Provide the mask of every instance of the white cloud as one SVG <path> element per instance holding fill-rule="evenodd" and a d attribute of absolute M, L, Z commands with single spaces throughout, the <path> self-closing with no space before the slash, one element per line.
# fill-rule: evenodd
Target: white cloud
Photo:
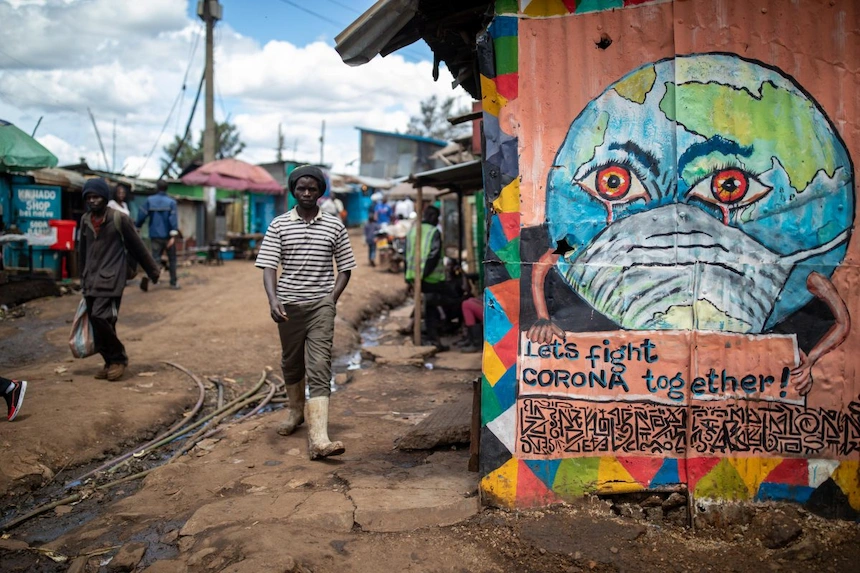
<path fill-rule="evenodd" d="M 92 108 L 110 162 L 113 154 L 113 124 L 116 120 L 116 165 L 133 174 L 142 169 L 142 176 L 159 175 L 161 148 L 183 130 L 202 70 L 203 48 L 200 22 L 186 15 L 186 3 L 173 0 L 148 0 L 144 2 L 117 2 L 113 0 L 0 0 L 0 112 L 0 116 L 29 130 L 40 116 L 45 116 L 37 135 L 66 164 L 85 156 L 92 166 L 105 164 L 86 110 Z M 459 94 L 463 105 L 469 101 L 463 90 L 452 91 L 450 74 L 442 68 L 439 82 L 433 82 L 431 62 L 410 63 L 395 53 L 355 69 L 343 64 L 333 47 L 320 40 L 302 47 L 283 41 L 268 41 L 264 46 L 220 23 L 216 37 L 216 119 L 222 121 L 228 114 L 247 146 L 240 157 L 251 162 L 274 161 L 279 122 L 284 128 L 286 158 L 318 162 L 321 121 L 326 120 L 325 158 L 336 170 L 356 172 L 359 149 L 357 125 L 385 131 L 405 130 L 410 115 L 418 114 L 420 101 L 432 95 L 446 97 Z M 185 94 L 162 136 L 158 137 L 188 69 Z M 202 97 L 192 127 L 195 141 L 204 121 Z M 197 48 L 189 70 L 189 58 L 196 40 Z M 146 158 L 157 140 L 156 151 L 147 162 Z"/>

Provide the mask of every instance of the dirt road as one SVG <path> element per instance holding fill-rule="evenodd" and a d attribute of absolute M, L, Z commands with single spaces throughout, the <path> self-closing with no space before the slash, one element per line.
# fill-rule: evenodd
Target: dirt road
<path fill-rule="evenodd" d="M 305 456 L 306 429 L 284 439 L 274 432 L 282 412 L 263 413 L 217 434 L 174 463 L 161 466 L 142 480 L 102 491 L 83 488 L 83 500 L 54 509 L 15 528 L 0 543 L 0 571 L 143 571 L 158 573 L 188 571 L 353 571 L 364 573 L 381 571 L 740 571 L 852 571 L 860 558 L 860 534 L 856 525 L 823 521 L 803 513 L 778 510 L 780 528 L 774 528 L 771 511 L 749 512 L 730 526 L 692 531 L 670 524 L 649 522 L 640 514 L 602 500 L 584 500 L 582 504 L 519 513 L 479 508 L 476 475 L 466 471 L 468 452 L 461 447 L 403 453 L 393 448 L 395 440 L 437 409 L 470 400 L 478 355 L 430 358 L 437 367 L 364 365 L 332 396 L 331 435 L 346 442 L 347 454 L 326 462 L 309 462 Z M 248 262 L 234 261 L 219 267 L 196 266 L 180 272 L 181 292 L 157 286 L 147 294 L 130 287 L 123 302 L 119 329 L 132 361 L 128 376 L 116 384 L 91 379 L 99 360 L 69 361 L 65 341 L 77 297 L 42 300 L 29 304 L 26 317 L 0 323 L 0 352 L 5 373 L 32 381 L 22 417 L 0 429 L 5 461 L 0 466 L 0 493 L 5 493 L 3 521 L 39 502 L 65 496 L 62 484 L 83 473 L 91 460 L 123 452 L 181 418 L 197 397 L 197 385 L 161 361 L 174 361 L 203 376 L 221 376 L 236 393 L 258 381 L 266 366 L 277 366 L 279 349 L 275 327 L 268 315 L 260 272 Z M 404 299 L 402 278 L 361 265 L 338 305 L 336 348 L 348 354 L 362 319 Z M 401 348 L 409 343 L 396 333 L 406 313 L 389 313 L 373 328 L 374 336 Z M 358 260 L 365 260 L 360 240 L 355 241 Z"/>

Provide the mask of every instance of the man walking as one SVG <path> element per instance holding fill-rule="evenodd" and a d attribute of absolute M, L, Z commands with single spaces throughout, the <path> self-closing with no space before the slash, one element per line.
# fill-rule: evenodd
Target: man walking
<path fill-rule="evenodd" d="M 110 191 L 108 185 L 103 179 L 97 178 L 87 180 L 83 188 L 83 197 L 88 209 L 82 218 L 79 242 L 79 267 L 81 271 L 81 285 L 93 331 L 96 351 L 104 358 L 104 367 L 95 374 L 96 379 L 120 380 L 125 371 L 128 361 L 124 346 L 117 336 L 116 324 L 127 273 L 128 255 L 135 259 L 154 283 L 158 280 L 160 269 L 140 238 L 131 220 L 125 215 L 107 207 Z"/>
<path fill-rule="evenodd" d="M 327 188 L 323 172 L 318 167 L 304 166 L 296 169 L 289 175 L 288 188 L 298 202 L 295 208 L 275 218 L 269 226 L 260 248 L 255 265 L 264 270 L 263 280 L 272 318 L 277 323 L 282 349 L 281 365 L 289 399 L 287 419 L 278 429 L 279 435 L 290 435 L 307 417 L 309 425 L 308 453 L 311 460 L 342 454 L 346 450 L 340 441 L 330 442 L 327 431 L 331 373 L 331 360 L 336 304 L 348 283 L 351 273 L 356 264 L 346 229 L 339 218 L 321 211 L 317 202 Z M 305 402 L 305 382 L 311 397 Z M 279 279 L 276 272 L 280 264 L 282 271 Z M 334 275 L 333 258 L 339 274 Z"/>
<path fill-rule="evenodd" d="M 149 197 L 139 211 L 136 223 L 137 228 L 141 228 L 149 217 L 149 232 L 152 256 L 156 261 L 160 263 L 162 254 L 166 249 L 168 258 L 170 278 L 170 288 L 175 290 L 180 288 L 177 282 L 175 239 L 178 234 L 177 202 L 167 195 L 168 183 L 160 179 L 157 183 L 157 193 Z M 148 289 L 148 278 L 142 277 L 140 287 L 145 293 Z"/>
<path fill-rule="evenodd" d="M 446 276 L 442 252 L 441 232 L 437 226 L 439 221 L 440 213 L 439 209 L 432 205 L 428 205 L 423 212 L 421 227 L 420 264 L 420 269 L 415 270 L 416 224 L 408 231 L 406 242 L 405 281 L 413 285 L 416 276 L 420 277 L 422 294 L 424 299 L 424 313 L 428 344 L 436 346 L 443 351 L 448 349 L 440 342 L 441 319 L 437 303 L 451 294 L 445 283 Z"/>

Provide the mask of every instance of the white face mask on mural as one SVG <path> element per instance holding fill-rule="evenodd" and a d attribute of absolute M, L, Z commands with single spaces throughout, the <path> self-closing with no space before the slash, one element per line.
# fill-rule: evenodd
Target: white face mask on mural
<path fill-rule="evenodd" d="M 768 249 L 740 230 L 730 227 L 699 209 L 688 205 L 673 204 L 625 218 L 609 226 L 581 252 L 567 254 L 559 265 L 568 282 L 584 300 L 625 329 L 642 330 L 688 329 L 751 333 L 761 332 L 794 266 L 799 262 L 834 248 L 848 240 L 848 231 L 844 232 L 828 243 L 817 248 L 782 256 Z"/>

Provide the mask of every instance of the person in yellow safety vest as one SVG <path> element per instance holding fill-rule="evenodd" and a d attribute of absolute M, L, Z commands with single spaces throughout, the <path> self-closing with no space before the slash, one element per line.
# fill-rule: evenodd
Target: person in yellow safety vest
<path fill-rule="evenodd" d="M 439 313 L 437 301 L 439 296 L 446 292 L 445 281 L 446 277 L 442 253 L 442 244 L 441 233 L 438 227 L 440 212 L 435 206 L 429 205 L 423 211 L 421 227 L 421 240 L 420 263 L 421 285 L 424 301 L 424 313 L 427 336 L 425 343 L 436 346 L 442 350 L 446 349 L 439 339 L 439 334 L 442 318 Z M 413 284 L 416 275 L 414 246 L 417 225 L 413 225 L 406 237 L 406 245 L 405 278 L 407 283 Z"/>

